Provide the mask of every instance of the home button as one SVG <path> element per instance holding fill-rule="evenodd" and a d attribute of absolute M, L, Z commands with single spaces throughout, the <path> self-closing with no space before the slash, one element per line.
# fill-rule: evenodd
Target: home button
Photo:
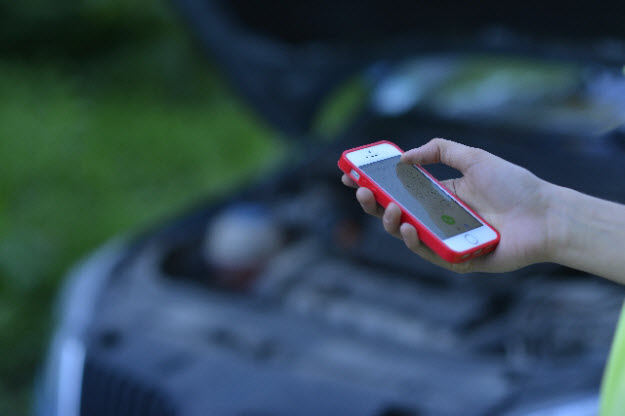
<path fill-rule="evenodd" d="M 465 238 L 467 242 L 474 245 L 478 243 L 478 239 L 472 235 L 470 234 L 465 234 Z"/>

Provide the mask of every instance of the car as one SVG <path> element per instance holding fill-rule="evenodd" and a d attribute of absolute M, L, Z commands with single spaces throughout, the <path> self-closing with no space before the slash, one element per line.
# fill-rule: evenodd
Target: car
<path fill-rule="evenodd" d="M 394 416 L 413 415 L 591 415 L 597 412 L 600 382 L 624 293 L 617 285 L 555 264 L 541 264 L 503 275 L 456 275 L 417 258 L 362 212 L 350 191 L 341 185 L 336 160 L 344 149 L 386 138 L 408 150 L 438 135 L 485 149 L 525 167 L 544 179 L 603 198 L 625 202 L 625 173 L 625 34 L 621 2 L 579 5 L 502 3 L 448 5 L 374 1 L 256 2 L 205 0 L 175 0 L 172 4 L 235 89 L 291 146 L 286 166 L 219 201 L 193 208 L 136 235 L 124 235 L 104 245 L 74 267 L 58 300 L 57 322 L 37 392 L 37 416 L 350 415 Z M 455 171 L 436 165 L 430 170 L 441 179 L 454 176 Z"/>

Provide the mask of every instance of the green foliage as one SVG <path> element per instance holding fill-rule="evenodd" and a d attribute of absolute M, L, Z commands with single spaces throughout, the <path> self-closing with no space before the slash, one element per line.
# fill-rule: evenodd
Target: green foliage
<path fill-rule="evenodd" d="M 68 1 L 55 3 L 33 0 L 25 2 L 13 2 L 0 6 L 0 11 L 16 20 L 1 29 L 11 44 L 0 63 L 0 414 L 25 415 L 30 405 L 29 395 L 52 327 L 51 306 L 62 276 L 75 261 L 114 235 L 142 228 L 207 195 L 214 196 L 245 181 L 253 172 L 271 167 L 278 146 L 266 127 L 260 124 L 242 104 L 233 98 L 202 54 L 193 47 L 184 30 L 161 3 L 142 1 Z M 47 42 L 45 32 L 37 28 L 38 24 L 57 31 Z"/>

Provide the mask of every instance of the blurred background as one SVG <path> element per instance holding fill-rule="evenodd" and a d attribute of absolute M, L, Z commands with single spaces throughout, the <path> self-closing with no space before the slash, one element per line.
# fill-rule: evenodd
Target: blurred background
<path fill-rule="evenodd" d="M 625 34 L 620 20 L 622 4 L 566 8 L 550 4 L 508 6 L 494 2 L 478 11 L 470 5 L 416 5 L 411 1 L 299 1 L 258 2 L 207 0 L 148 1 L 144 0 L 32 0 L 0 3 L 0 414 L 51 416 L 364 414 L 378 416 L 453 415 L 543 415 L 587 416 L 595 413 L 601 376 L 624 289 L 558 265 L 539 265 L 503 276 L 453 275 L 416 258 L 361 211 L 350 192 L 340 185 L 336 162 L 342 150 L 378 139 L 390 139 L 407 149 L 438 135 L 482 147 L 532 170 L 542 178 L 607 199 L 625 202 L 621 178 L 625 176 Z M 456 173 L 434 165 L 431 171 L 442 180 Z"/>
<path fill-rule="evenodd" d="M 0 3 L 0 12 L 0 402 L 0 415 L 28 415 L 35 372 L 50 336 L 52 303 L 60 282 L 71 264 L 112 236 L 140 229 L 198 200 L 221 193 L 271 165 L 279 155 L 280 144 L 264 123 L 230 93 L 168 3 L 157 1 L 29 1 Z"/>

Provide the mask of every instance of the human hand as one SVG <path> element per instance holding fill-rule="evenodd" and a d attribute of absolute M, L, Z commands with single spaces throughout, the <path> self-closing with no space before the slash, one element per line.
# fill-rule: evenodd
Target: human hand
<path fill-rule="evenodd" d="M 408 223 L 400 224 L 401 210 L 394 202 L 385 209 L 378 205 L 371 191 L 363 187 L 358 188 L 356 196 L 364 211 L 382 219 L 385 230 L 392 235 L 403 240 L 408 248 L 430 262 L 460 273 L 476 271 L 501 272 L 514 270 L 535 263 L 549 260 L 551 252 L 547 220 L 548 200 L 552 185 L 540 179 L 527 170 L 480 149 L 470 147 L 451 141 L 437 138 L 418 148 L 408 151 L 402 155 L 401 162 L 424 165 L 439 162 L 459 170 L 463 177 L 442 181 L 443 185 L 460 198 L 500 232 L 501 238 L 497 248 L 489 254 L 456 264 L 446 262 L 420 242 L 416 229 Z M 342 177 L 343 184 L 353 187 L 359 186 L 346 175 Z"/>

